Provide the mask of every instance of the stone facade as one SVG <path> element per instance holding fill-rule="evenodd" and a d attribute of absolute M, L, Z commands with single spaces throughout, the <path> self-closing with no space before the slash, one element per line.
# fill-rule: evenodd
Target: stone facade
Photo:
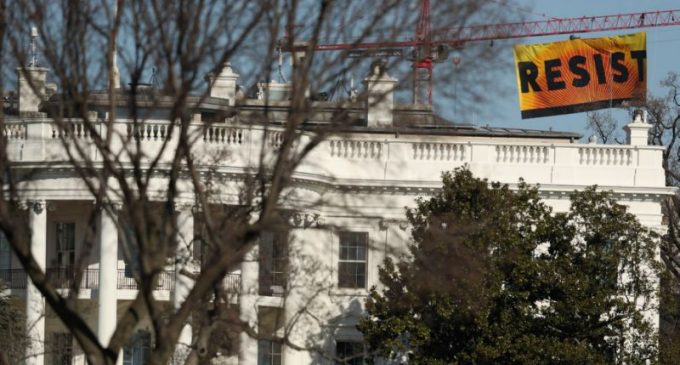
<path fill-rule="evenodd" d="M 355 326 L 370 287 L 378 284 L 378 267 L 385 257 L 404 254 L 409 236 L 403 208 L 441 187 L 440 173 L 466 165 L 475 175 L 515 186 L 521 177 L 531 184 L 539 184 L 542 197 L 559 212 L 567 209 L 569 192 L 595 184 L 604 190 L 611 190 L 647 227 L 662 230 L 661 200 L 675 190 L 665 187 L 661 148 L 646 145 L 647 126 L 641 116 L 627 127 L 629 145 L 580 144 L 577 135 L 557 132 L 484 128 L 467 125 L 439 124 L 428 108 L 395 106 L 390 95 L 388 101 L 373 104 L 317 102 L 313 107 L 316 112 L 310 121 L 320 125 L 341 111 L 355 123 L 335 133 L 314 149 L 292 175 L 292 185 L 283 206 L 292 211 L 290 236 L 291 254 L 284 295 L 276 283 L 262 281 L 257 253 L 248 254 L 236 270 L 225 278 L 226 287 L 236 290 L 241 319 L 256 327 L 269 329 L 274 335 L 287 331 L 292 342 L 333 355 L 341 345 L 362 340 Z M 53 275 L 59 275 L 60 260 L 56 248 L 57 235 L 72 232 L 77 256 L 93 206 L 90 192 L 69 164 L 68 149 L 82 147 L 94 164 L 102 162 L 81 119 L 66 120 L 66 128 L 59 128 L 48 115 L 10 116 L 3 126 L 9 157 L 18 171 L 31 171 L 30 179 L 21 184 L 32 232 L 32 250 L 40 265 Z M 197 139 L 192 151 L 199 166 L 210 166 L 221 201 L 237 205 L 239 188 L 245 173 L 258 166 L 261 151 L 266 163 L 275 157 L 282 141 L 282 127 L 275 121 L 287 119 L 287 101 L 233 100 L 236 75 L 227 65 L 225 75 L 213 77 L 210 82 L 220 89 L 198 106 L 188 132 Z M 137 285 L 128 275 L 115 221 L 119 207 L 111 206 L 99 213 L 96 253 L 90 256 L 78 296 L 87 320 L 103 342 L 107 342 L 115 328 L 116 318 L 137 294 Z M 139 142 L 147 156 L 153 156 L 168 142 L 170 153 L 161 157 L 161 166 L 171 158 L 177 134 L 168 132 L 177 126 L 162 118 L 151 118 L 135 127 L 122 111 L 113 125 L 105 124 L 106 96 L 93 96 L 93 116 L 100 117 L 94 123 L 102 135 L 112 134 L 111 149 L 121 148 L 127 136 Z M 39 344 L 64 329 L 13 257 L 9 267 L 0 268 L 11 293 L 25 298 L 29 330 L 36 339 L 35 355 L 27 362 L 34 365 L 51 364 L 52 358 L 43 355 Z M 331 364 L 330 360 L 313 351 L 302 351 L 260 342 L 243 333 L 238 352 L 223 356 L 215 363 L 256 364 L 263 351 L 281 358 L 283 364 Z M 170 267 L 159 279 L 155 297 L 177 307 L 191 288 L 191 281 L 177 273 L 186 267 Z M 355 277 L 355 288 L 342 287 L 338 267 L 348 261 L 339 251 L 346 240 L 365 245 L 365 255 L 353 258 L 353 263 L 365 264 L 364 278 Z M 194 236 L 193 195 L 188 189 L 179 195 L 180 237 L 190 243 Z M 162 167 L 153 173 L 151 194 L 162 202 L 166 172 Z M 191 325 L 187 324 L 179 343 L 185 346 L 192 342 Z M 277 313 L 287 320 L 298 321 L 290 329 L 276 326 Z M 314 137 L 314 127 L 301 130 L 300 145 Z M 267 107 L 273 123 L 255 122 Z M 386 74 L 375 78 L 391 87 L 392 80 Z M 84 357 L 75 351 L 73 363 L 84 364 Z M 218 122 L 207 123 L 201 118 L 216 117 Z M 180 185 L 191 186 L 187 179 Z"/>

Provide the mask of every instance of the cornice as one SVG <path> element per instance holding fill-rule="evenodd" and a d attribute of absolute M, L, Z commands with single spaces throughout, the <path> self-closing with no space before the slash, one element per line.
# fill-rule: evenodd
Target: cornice
<path fill-rule="evenodd" d="M 441 189 L 441 181 L 385 180 L 359 179 L 338 179 L 324 175 L 308 173 L 294 173 L 290 178 L 292 188 L 303 189 L 318 193 L 347 193 L 385 195 L 420 196 L 432 195 Z M 600 191 L 609 191 L 617 200 L 634 201 L 648 201 L 659 202 L 666 197 L 678 194 L 678 188 L 674 187 L 619 186 L 611 185 L 600 185 L 596 187 Z M 199 175 L 203 178 L 213 178 L 217 182 L 231 182 L 242 183 L 255 173 L 241 168 L 206 169 L 199 170 Z M 591 185 L 538 184 L 540 196 L 547 199 L 563 199 L 567 200 L 573 191 L 586 188 Z M 35 179 L 72 177 L 78 178 L 73 169 L 65 166 L 44 166 L 38 170 L 26 166 L 28 177 Z M 164 169 L 158 168 L 152 173 L 152 177 L 167 178 L 168 174 Z M 510 189 L 518 189 L 518 183 L 508 183 Z M 164 195 L 158 194 L 154 198 L 162 199 Z M 181 178 L 188 178 L 188 174 L 182 173 Z"/>

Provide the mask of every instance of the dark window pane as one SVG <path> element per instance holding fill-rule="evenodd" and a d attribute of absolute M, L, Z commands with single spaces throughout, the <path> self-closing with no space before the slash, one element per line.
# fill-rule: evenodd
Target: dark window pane
<path fill-rule="evenodd" d="M 70 267 L 74 264 L 75 254 L 75 222 L 66 223 L 60 222 L 62 223 L 56 223 L 56 238 L 57 262 L 60 267 Z"/>
<path fill-rule="evenodd" d="M 11 253 L 9 243 L 4 233 L 0 231 L 0 269 L 11 269 Z"/>
<path fill-rule="evenodd" d="M 127 344 L 125 345 L 124 350 L 123 365 L 144 365 L 148 363 L 150 355 L 151 338 L 149 333 L 145 331 L 140 331 L 131 337 Z"/>
<path fill-rule="evenodd" d="M 349 365 L 364 365 L 364 348 L 362 343 L 358 342 L 342 341 L 338 341 L 336 344 L 336 364 Z"/>
<path fill-rule="evenodd" d="M 277 341 L 269 340 L 258 340 L 258 365 L 281 365 L 281 343 Z"/>
<path fill-rule="evenodd" d="M 67 333 L 53 333 L 51 339 L 52 339 L 49 350 L 52 355 L 52 363 L 58 365 L 70 365 L 72 361 L 73 353 L 72 343 L 73 341 L 72 335 Z"/>
<path fill-rule="evenodd" d="M 366 248 L 364 247 L 358 247 L 357 250 L 357 258 L 360 260 L 366 260 Z"/>
<path fill-rule="evenodd" d="M 340 252 L 340 259 L 343 260 L 347 260 L 348 258 L 348 249 L 345 245 L 344 247 L 341 243 Z"/>

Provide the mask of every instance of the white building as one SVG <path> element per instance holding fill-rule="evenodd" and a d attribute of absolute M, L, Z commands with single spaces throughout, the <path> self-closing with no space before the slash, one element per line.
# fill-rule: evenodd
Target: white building
<path fill-rule="evenodd" d="M 543 198 L 557 210 L 567 210 L 569 192 L 595 184 L 614 193 L 647 227 L 662 229 L 661 199 L 674 191 L 664 185 L 661 147 L 647 146 L 647 125 L 640 117 L 627 126 L 628 144 L 620 145 L 582 144 L 574 133 L 455 125 L 440 122 L 427 107 L 395 105 L 391 96 L 392 78 L 371 76 L 372 92 L 387 91 L 390 95 L 367 107 L 365 103 L 343 104 L 344 118 L 354 121 L 319 145 L 295 171 L 289 198 L 293 228 L 288 235 L 294 256 L 288 258 L 290 272 L 278 272 L 276 252 L 266 247 L 277 237 L 262 237 L 259 256 L 249 255 L 236 271 L 226 277 L 227 288 L 234 288 L 241 318 L 275 337 L 285 330 L 274 325 L 272 317 L 297 318 L 299 308 L 307 308 L 289 334 L 292 342 L 340 355 L 354 351 L 362 335 L 354 328 L 369 287 L 378 284 L 378 268 L 384 257 L 403 252 L 409 237 L 403 207 L 413 205 L 416 197 L 426 195 L 441 187 L 440 173 L 467 164 L 474 175 L 513 185 L 522 177 L 530 184 L 539 184 Z M 35 96 L 21 80 L 17 116 L 7 116 L 3 132 L 9 156 L 17 170 L 31 171 L 30 180 L 21 185 L 32 232 L 32 250 L 54 284 L 66 289 L 71 283 L 70 268 L 80 251 L 94 200 L 69 163 L 62 136 L 74 145 L 87 146 L 90 137 L 78 120 L 68 120 L 70 130 L 59 129 L 47 114 L 39 113 L 42 96 Z M 201 136 L 193 147 L 198 161 L 212 166 L 220 183 L 223 201 L 236 203 L 239 175 L 257 165 L 259 150 L 274 155 L 281 142 L 280 123 L 286 120 L 288 101 L 236 100 L 236 75 L 228 65 L 215 81 L 210 96 L 196 108 L 191 130 Z M 99 215 L 98 246 L 90 256 L 78 296 L 86 320 L 106 343 L 116 325 L 116 318 L 137 294 L 137 286 L 121 248 L 122 235 L 111 215 Z M 0 250 L 0 278 L 9 288 L 10 294 L 25 298 L 28 326 L 35 342 L 28 364 L 84 364 L 84 357 L 78 352 L 74 341 L 41 298 L 4 242 Z M 301 351 L 241 334 L 238 349 L 223 359 L 230 364 L 333 364 L 315 351 Z M 122 111 L 112 128 L 122 136 L 134 136 L 150 154 L 159 149 L 172 125 L 167 120 L 150 118 L 135 130 Z M 180 302 L 189 288 L 171 266 L 160 278 L 155 296 L 171 305 Z M 194 237 L 193 194 L 182 195 L 178 206 L 183 237 Z M 124 353 L 122 364 L 141 364 L 150 339 L 142 329 Z M 340 106 L 334 102 L 315 102 L 316 115 L 308 121 L 309 127 L 327 122 Z M 94 93 L 91 104 L 103 111 L 107 109 L 108 96 Z M 267 126 L 255 121 L 266 105 L 275 120 Z M 185 330 L 180 341 L 190 344 L 192 333 Z M 209 158 L 222 150 L 227 156 L 216 162 Z M 310 259 L 315 262 L 312 275 L 304 269 Z M 204 122 L 228 112 L 217 124 Z M 51 346 L 61 351 L 44 353 L 39 349 Z M 45 70 L 30 69 L 44 81 Z M 91 161 L 98 161 L 97 150 L 91 149 Z M 302 141 L 312 138 L 310 132 L 302 131 Z M 162 164 L 157 178 L 162 182 Z M 98 126 L 106 133 L 104 122 Z"/>

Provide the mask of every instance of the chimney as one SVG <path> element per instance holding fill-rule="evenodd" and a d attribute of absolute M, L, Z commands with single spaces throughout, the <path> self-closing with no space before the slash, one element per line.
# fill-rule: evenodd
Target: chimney
<path fill-rule="evenodd" d="M 368 127 L 392 127 L 393 123 L 394 95 L 394 91 L 397 80 L 390 77 L 387 73 L 383 61 L 376 61 L 371 66 L 371 72 L 367 78 L 363 81 L 366 88 L 367 95 L 366 118 Z"/>
<path fill-rule="evenodd" d="M 627 139 L 627 144 L 634 146 L 648 146 L 648 131 L 651 127 L 651 125 L 647 123 L 647 115 L 646 111 L 636 110 L 634 113 L 634 120 L 630 123 L 623 127 L 626 133 Z"/>
<path fill-rule="evenodd" d="M 19 104 L 18 108 L 20 114 L 38 112 L 41 104 L 46 95 L 46 81 L 48 68 L 28 66 L 26 67 L 17 69 L 18 82 Z"/>
<path fill-rule="evenodd" d="M 231 63 L 227 62 L 217 76 L 210 74 L 207 76 L 210 88 L 210 96 L 229 100 L 229 105 L 234 105 L 235 103 L 237 88 L 236 82 L 239 78 L 239 74 L 235 73 L 231 67 Z"/>

